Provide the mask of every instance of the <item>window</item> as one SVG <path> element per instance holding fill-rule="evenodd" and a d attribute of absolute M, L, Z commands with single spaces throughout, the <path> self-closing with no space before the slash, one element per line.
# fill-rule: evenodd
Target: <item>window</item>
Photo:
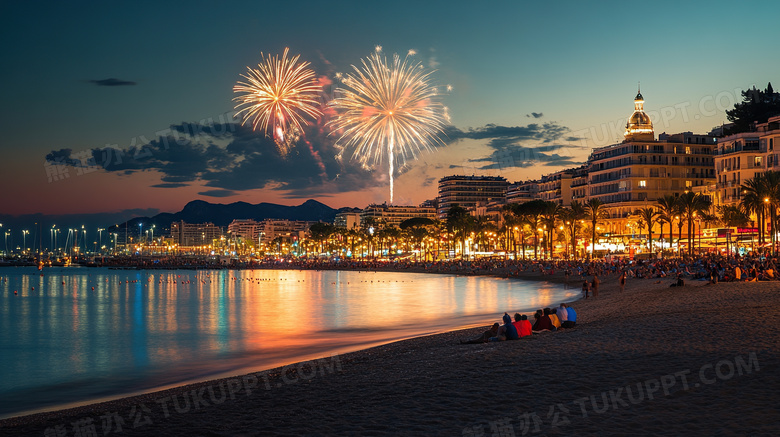
<path fill-rule="evenodd" d="M 640 180 L 639 183 L 639 187 L 644 187 L 642 188 L 646 187 L 646 180 Z"/>
<path fill-rule="evenodd" d="M 756 156 L 754 162 L 754 166 L 757 167 L 762 167 L 762 157 L 758 156 Z"/>
<path fill-rule="evenodd" d="M 691 188 L 693 186 L 692 181 L 688 180 L 686 180 L 685 183 L 686 188 Z"/>
<path fill-rule="evenodd" d="M 691 147 L 687 146 L 685 148 L 685 154 L 691 154 Z"/>

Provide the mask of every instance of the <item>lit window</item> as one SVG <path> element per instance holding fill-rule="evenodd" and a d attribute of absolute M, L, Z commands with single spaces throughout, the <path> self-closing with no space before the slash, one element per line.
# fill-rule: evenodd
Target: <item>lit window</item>
<path fill-rule="evenodd" d="M 762 157 L 758 156 L 755 157 L 754 166 L 757 167 L 761 167 L 762 165 Z"/>
<path fill-rule="evenodd" d="M 685 149 L 685 154 L 691 154 L 691 147 L 686 146 Z"/>
<path fill-rule="evenodd" d="M 639 183 L 639 187 L 646 187 L 646 180 L 640 180 Z"/>
<path fill-rule="evenodd" d="M 692 186 L 692 181 L 688 180 L 686 180 L 685 184 L 686 188 L 691 188 Z"/>

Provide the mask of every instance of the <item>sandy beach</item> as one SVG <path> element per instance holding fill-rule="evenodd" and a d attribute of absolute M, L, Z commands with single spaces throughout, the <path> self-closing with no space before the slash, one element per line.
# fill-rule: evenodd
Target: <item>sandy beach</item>
<path fill-rule="evenodd" d="M 596 435 L 776 435 L 779 428 L 780 359 L 778 355 L 780 316 L 780 282 L 727 283 L 705 286 L 705 282 L 690 281 L 683 287 L 669 287 L 670 279 L 630 279 L 623 294 L 618 291 L 616 276 L 603 278 L 599 299 L 585 299 L 572 303 L 580 318 L 576 329 L 540 334 L 522 340 L 462 346 L 457 340 L 473 337 L 501 318 L 499 313 L 483 327 L 412 339 L 265 372 L 206 382 L 119 400 L 0 421 L 0 435 L 76 436 L 83 435 L 249 436 L 254 435 L 444 435 L 453 436 Z M 561 282 L 561 276 L 537 278 Z"/>

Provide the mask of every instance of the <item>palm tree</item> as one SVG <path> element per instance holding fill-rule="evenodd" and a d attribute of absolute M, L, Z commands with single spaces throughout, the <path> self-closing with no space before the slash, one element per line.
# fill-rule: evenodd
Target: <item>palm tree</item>
<path fill-rule="evenodd" d="M 770 226 L 772 231 L 770 240 L 772 244 L 772 254 L 774 255 L 776 251 L 777 233 L 776 229 L 777 209 L 778 203 L 780 203 L 780 172 L 774 171 L 767 171 L 761 175 L 762 177 L 762 182 L 766 195 L 764 201 L 769 212 L 770 218 Z"/>
<path fill-rule="evenodd" d="M 461 257 L 464 257 L 466 252 L 465 249 L 466 236 L 471 226 L 473 217 L 469 214 L 467 210 L 455 203 L 447 212 L 447 217 L 446 221 L 448 230 L 454 234 L 455 241 L 457 242 L 459 237 L 461 242 Z"/>
<path fill-rule="evenodd" d="M 689 255 L 693 255 L 693 232 L 693 222 L 697 214 L 706 214 L 708 211 L 710 206 L 710 202 L 708 198 L 698 193 L 695 193 L 688 191 L 678 197 L 678 204 L 680 207 L 682 217 L 686 219 L 688 227 L 688 247 Z"/>
<path fill-rule="evenodd" d="M 652 242 L 652 230 L 655 223 L 660 213 L 652 207 L 647 207 L 639 209 L 634 213 L 639 216 L 640 220 L 644 222 L 647 226 L 648 230 L 648 250 L 653 253 Z"/>
<path fill-rule="evenodd" d="M 519 205 L 520 214 L 525 218 L 525 222 L 530 226 L 534 237 L 534 258 L 538 260 L 538 249 L 539 243 L 538 229 L 540 229 L 541 220 L 547 206 L 547 202 L 543 200 L 537 199 Z"/>
<path fill-rule="evenodd" d="M 476 235 L 477 245 L 477 250 L 484 249 L 484 235 L 486 231 L 491 231 L 495 229 L 495 227 L 488 216 L 484 216 L 473 217 L 472 223 L 472 227 L 473 231 Z"/>
<path fill-rule="evenodd" d="M 561 220 L 563 221 L 569 232 L 571 240 L 571 254 L 576 257 L 576 243 L 577 233 L 581 227 L 581 220 L 585 219 L 587 215 L 583 206 L 583 204 L 577 201 L 573 201 L 570 207 L 561 209 L 560 216 Z"/>
<path fill-rule="evenodd" d="M 561 206 L 554 202 L 546 201 L 545 204 L 542 215 L 542 224 L 546 227 L 548 244 L 545 249 L 545 251 L 550 259 L 552 258 L 554 244 L 553 239 L 553 234 L 555 227 L 556 220 L 558 219 L 561 211 Z"/>
<path fill-rule="evenodd" d="M 604 203 L 598 198 L 590 198 L 584 207 L 588 219 L 591 223 L 592 230 L 591 241 L 591 252 L 588 258 L 592 258 L 595 253 L 596 227 L 600 220 L 609 217 Z"/>
<path fill-rule="evenodd" d="M 758 222 L 759 234 L 759 243 L 763 244 L 765 240 L 764 238 L 766 203 L 765 199 L 769 199 L 765 189 L 765 185 L 762 180 L 761 174 L 744 182 L 740 188 L 742 195 L 739 205 L 747 214 L 755 214 Z"/>
<path fill-rule="evenodd" d="M 422 252 L 422 242 L 430 233 L 429 228 L 435 223 L 431 219 L 423 217 L 414 217 L 401 222 L 399 226 L 414 243 L 413 249 L 415 248 L 419 249 L 417 253 Z M 419 254 L 414 257 L 417 259 Z"/>
<path fill-rule="evenodd" d="M 657 200 L 656 205 L 659 209 L 659 215 L 657 219 L 661 226 L 660 240 L 663 240 L 663 223 L 669 223 L 669 246 L 671 250 L 672 236 L 672 225 L 674 218 L 677 214 L 677 198 L 673 195 L 666 195 Z"/>

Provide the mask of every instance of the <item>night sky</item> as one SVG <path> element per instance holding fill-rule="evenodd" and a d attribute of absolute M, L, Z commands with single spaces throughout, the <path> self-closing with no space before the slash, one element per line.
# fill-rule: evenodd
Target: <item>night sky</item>
<path fill-rule="evenodd" d="M 438 178 L 454 174 L 501 175 L 515 182 L 584 163 L 591 149 L 620 141 L 626 118 L 631 114 L 638 81 L 657 134 L 689 131 L 704 133 L 726 121 L 725 113 L 739 97 L 739 90 L 766 86 L 780 70 L 777 23 L 780 6 L 776 1 L 638 2 L 440 2 L 168 2 L 167 6 L 144 1 L 128 3 L 3 2 L 0 8 L 2 63 L 0 70 L 0 148 L 0 215 L 113 213 L 139 215 L 178 211 L 190 200 L 268 202 L 294 205 L 312 197 L 334 207 L 360 207 L 389 200 L 386 166 L 368 172 L 355 163 L 334 160 L 333 138 L 319 125 L 305 132 L 313 147 L 300 144 L 284 159 L 265 135 L 240 126 L 233 119 L 232 87 L 249 66 L 258 64 L 261 53 L 281 53 L 286 46 L 310 63 L 318 76 L 331 80 L 337 72 L 347 72 L 381 44 L 387 54 L 417 50 L 416 58 L 432 70 L 435 83 L 454 87 L 444 99 L 452 118 L 443 145 L 397 172 L 395 204 L 416 204 L 435 197 Z M 95 166 L 67 165 L 91 155 Z"/>

